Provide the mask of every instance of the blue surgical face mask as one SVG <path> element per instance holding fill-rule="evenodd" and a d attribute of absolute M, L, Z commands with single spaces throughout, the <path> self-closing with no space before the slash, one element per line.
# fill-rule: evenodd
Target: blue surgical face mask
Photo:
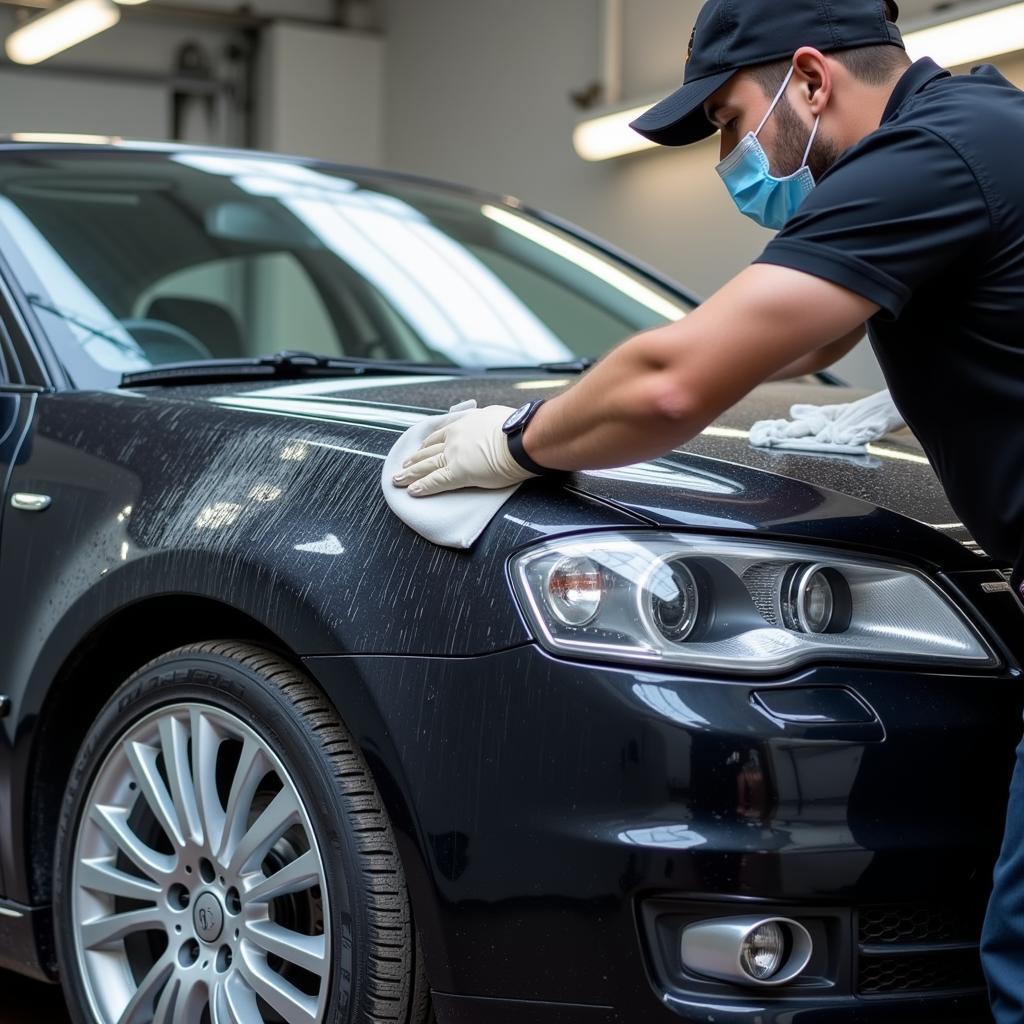
<path fill-rule="evenodd" d="M 816 120 L 799 170 L 786 177 L 776 177 L 770 174 L 770 161 L 757 137 L 783 96 L 795 69 L 791 67 L 780 89 L 756 131 L 748 133 L 728 156 L 716 168 L 741 212 L 765 227 L 780 231 L 815 187 L 815 181 L 807 162 L 819 127 L 820 115 Z"/>

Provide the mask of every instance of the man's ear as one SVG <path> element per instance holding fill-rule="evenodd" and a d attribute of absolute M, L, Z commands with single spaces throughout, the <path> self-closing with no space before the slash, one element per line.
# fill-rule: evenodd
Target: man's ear
<path fill-rule="evenodd" d="M 799 49 L 793 57 L 794 72 L 793 80 L 797 87 L 800 105 L 805 104 L 813 116 L 820 116 L 830 101 L 833 85 L 832 69 L 825 55 L 813 47 L 806 46 Z"/>

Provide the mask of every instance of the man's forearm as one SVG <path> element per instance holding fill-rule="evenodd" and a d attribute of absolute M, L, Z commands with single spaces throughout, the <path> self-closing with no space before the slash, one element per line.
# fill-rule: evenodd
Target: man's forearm
<path fill-rule="evenodd" d="M 529 455 L 542 466 L 555 469 L 574 470 L 616 467 L 659 456 L 688 440 L 706 424 L 690 423 L 686 410 L 679 407 L 677 381 L 649 341 L 650 334 L 640 334 L 626 341 L 596 364 L 572 388 L 545 403 L 530 423 L 522 440 Z"/>
<path fill-rule="evenodd" d="M 878 306 L 827 281 L 783 268 L 755 264 L 742 273 L 682 321 L 635 336 L 607 355 L 570 389 L 542 406 L 522 437 L 527 453 L 541 466 L 564 470 L 609 468 L 655 458 L 691 439 L 756 385 L 826 347 L 835 352 L 848 350 Z"/>

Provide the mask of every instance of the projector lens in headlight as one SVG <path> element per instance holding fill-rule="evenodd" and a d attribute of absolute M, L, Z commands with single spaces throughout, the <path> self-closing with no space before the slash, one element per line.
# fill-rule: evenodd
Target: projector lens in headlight
<path fill-rule="evenodd" d="M 701 610 L 698 584 L 694 574 L 682 560 L 676 559 L 670 561 L 657 563 L 650 577 L 640 591 L 647 603 L 647 613 L 659 632 L 666 640 L 676 643 L 684 641 L 690 637 L 698 624 Z"/>
<path fill-rule="evenodd" d="M 752 979 L 760 981 L 770 979 L 778 972 L 784 961 L 786 938 L 781 926 L 773 921 L 769 921 L 760 925 L 746 937 L 741 947 L 740 960 L 742 968 Z"/>
<path fill-rule="evenodd" d="M 797 565 L 788 570 L 783 579 L 780 603 L 783 621 L 788 629 L 813 634 L 842 632 L 850 626 L 851 600 L 849 587 L 841 573 L 828 567 L 813 564 L 805 566 Z"/>
<path fill-rule="evenodd" d="M 662 532 L 622 531 L 547 540 L 516 555 L 510 566 L 516 595 L 541 644 L 555 653 L 601 660 L 671 664 L 687 668 L 710 668 L 743 675 L 776 673 L 812 661 L 875 661 L 984 667 L 999 664 L 988 645 L 954 603 L 920 571 L 896 562 L 791 543 L 709 537 Z"/>
<path fill-rule="evenodd" d="M 573 626 L 581 626 L 591 621 L 599 609 L 602 597 L 603 578 L 600 567 L 588 558 L 568 557 L 559 560 L 553 564 L 548 575 L 545 596 L 547 605 L 560 622 Z"/>

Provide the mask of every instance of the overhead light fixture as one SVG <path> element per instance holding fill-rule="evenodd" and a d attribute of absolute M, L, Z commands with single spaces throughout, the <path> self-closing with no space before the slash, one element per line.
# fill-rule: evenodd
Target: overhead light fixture
<path fill-rule="evenodd" d="M 114 26 L 120 19 L 121 13 L 117 5 L 109 0 L 73 0 L 30 21 L 10 34 L 5 45 L 7 56 L 16 63 L 30 65 L 39 63 Z"/>
<path fill-rule="evenodd" d="M 6 137 L 14 142 L 32 144 L 116 145 L 124 141 L 120 137 L 66 133 L 13 133 Z"/>
<path fill-rule="evenodd" d="M 603 114 L 579 123 L 574 131 L 573 140 L 576 151 L 584 160 L 597 162 L 656 147 L 657 144 L 643 137 L 630 127 L 630 122 L 636 119 L 656 101 L 652 103 Z"/>
<path fill-rule="evenodd" d="M 980 60 L 1024 50 L 1024 2 L 1019 2 L 905 34 L 904 40 L 908 53 L 914 61 L 928 55 L 941 66 L 955 68 Z M 657 101 L 653 100 L 645 105 L 606 112 L 581 122 L 574 130 L 573 139 L 577 154 L 586 161 L 602 161 L 654 148 L 655 144 L 646 139 L 630 127 L 631 123 Z"/>
<path fill-rule="evenodd" d="M 908 52 L 913 60 L 928 56 L 944 67 L 957 67 L 984 59 L 1024 50 L 1024 3 L 1015 3 L 941 24 L 908 34 L 905 39 Z"/>

